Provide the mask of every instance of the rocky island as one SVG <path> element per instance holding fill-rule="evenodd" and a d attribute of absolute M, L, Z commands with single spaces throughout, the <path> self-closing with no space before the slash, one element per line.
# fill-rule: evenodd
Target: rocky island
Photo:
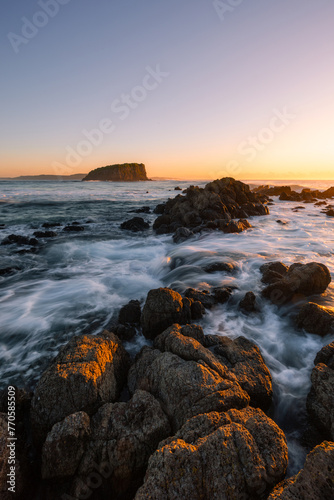
<path fill-rule="evenodd" d="M 127 182 L 148 181 L 145 166 L 144 164 L 130 163 L 126 163 L 124 164 L 116 164 L 98 168 L 93 170 L 89 172 L 87 176 L 82 179 L 84 181 L 98 181 L 121 182 Z"/>

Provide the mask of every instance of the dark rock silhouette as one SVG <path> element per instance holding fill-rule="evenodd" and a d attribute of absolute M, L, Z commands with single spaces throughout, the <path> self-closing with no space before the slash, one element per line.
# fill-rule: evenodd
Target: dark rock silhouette
<path fill-rule="evenodd" d="M 124 164 L 118 164 L 102 167 L 95 169 L 88 173 L 88 175 L 81 180 L 85 181 L 102 181 L 125 182 L 144 181 L 148 181 L 146 173 L 145 165 L 136 163 L 126 163 Z"/>

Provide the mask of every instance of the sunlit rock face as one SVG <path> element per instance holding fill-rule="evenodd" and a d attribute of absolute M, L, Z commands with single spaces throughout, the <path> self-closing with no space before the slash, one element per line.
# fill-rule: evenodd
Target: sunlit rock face
<path fill-rule="evenodd" d="M 120 182 L 146 181 L 150 180 L 147 178 L 145 166 L 144 164 L 131 163 L 131 164 L 125 163 L 127 164 L 117 164 L 98 168 L 93 170 L 89 172 L 87 176 L 83 178 L 83 181 L 107 181 Z"/>
<path fill-rule="evenodd" d="M 118 397 L 126 377 L 128 366 L 128 356 L 118 338 L 114 334 L 106 332 L 99 336 L 86 335 L 72 338 L 68 344 L 62 348 L 55 360 L 42 376 L 36 388 L 31 407 L 31 420 L 36 442 L 41 441 L 54 424 L 71 414 L 82 410 L 91 415 L 103 404 L 115 401 Z"/>
<path fill-rule="evenodd" d="M 276 487 L 268 498 L 268 500 L 293 500 L 297 499 L 310 500 L 318 499 L 329 500 L 333 498 L 334 484 L 334 472 L 333 468 L 334 458 L 334 442 L 324 442 L 316 447 L 308 454 L 304 468 L 295 476 L 281 483 Z"/>
<path fill-rule="evenodd" d="M 240 410 L 231 410 L 225 413 L 209 413 L 199 415 L 187 421 L 177 434 L 161 443 L 159 449 L 151 456 L 143 485 L 138 491 L 135 499 L 187 498 L 198 499 L 208 498 L 233 499 L 245 499 L 262 498 L 266 491 L 283 478 L 287 467 L 288 457 L 285 436 L 278 426 L 259 409 L 247 408 Z"/>

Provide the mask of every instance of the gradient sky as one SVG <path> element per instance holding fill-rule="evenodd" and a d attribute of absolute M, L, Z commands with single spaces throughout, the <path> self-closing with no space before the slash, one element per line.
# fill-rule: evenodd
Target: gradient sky
<path fill-rule="evenodd" d="M 334 0 L 241 0 L 239 6 L 223 10 L 232 0 L 221 0 L 219 14 L 212 0 L 121 0 L 60 0 L 59 11 L 54 17 L 35 14 L 42 10 L 37 0 L 2 0 L 0 24 L 1 92 L 0 177 L 46 173 L 83 173 L 103 165 L 127 162 L 144 162 L 150 176 L 209 179 L 228 175 L 241 179 L 334 179 L 334 39 L 333 32 Z M 84 154 L 67 156 L 68 150 L 77 151 L 79 143 L 86 140 L 83 131 L 95 129 L 106 119 L 113 121 L 113 130 L 95 138 L 95 145 L 82 146 Z M 152 91 L 139 89 L 150 67 L 153 71 L 158 65 L 165 75 Z M 115 101 L 133 92 L 138 98 L 138 102 L 130 98 L 134 106 L 115 113 Z M 29 40 L 24 29 L 26 20 L 44 24 Z M 153 88 L 154 79 L 147 77 L 145 81 Z"/>

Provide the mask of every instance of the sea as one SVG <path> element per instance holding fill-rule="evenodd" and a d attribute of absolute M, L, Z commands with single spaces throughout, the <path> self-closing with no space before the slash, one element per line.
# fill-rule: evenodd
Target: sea
<path fill-rule="evenodd" d="M 289 265 L 295 262 L 305 263 L 315 261 L 326 264 L 334 276 L 334 219 L 326 216 L 313 204 L 301 204 L 305 208 L 297 212 L 291 210 L 301 203 L 279 201 L 276 196 L 269 216 L 249 218 L 253 228 L 240 234 L 224 234 L 218 231 L 197 235 L 181 244 L 174 244 L 171 235 L 156 236 L 151 229 L 142 233 L 132 233 L 119 228 L 122 222 L 138 215 L 153 224 L 156 214 L 135 214 L 136 210 L 144 206 L 153 207 L 180 193 L 173 189 L 178 185 L 182 190 L 192 184 L 204 186 L 206 182 L 169 180 L 134 183 L 15 181 L 0 181 L 0 241 L 12 233 L 32 237 L 35 231 L 45 230 L 43 223 L 80 224 L 86 229 L 77 233 L 61 231 L 63 226 L 52 228 L 59 234 L 53 239 L 40 239 L 40 245 L 32 253 L 27 246 L 0 245 L 0 269 L 13 268 L 12 273 L 0 276 L 0 389 L 13 385 L 33 389 L 42 373 L 59 350 L 74 335 L 97 334 L 107 327 L 122 305 L 134 298 L 144 302 L 149 290 L 160 287 L 170 287 L 181 293 L 188 287 L 204 289 L 225 285 L 237 287 L 231 300 L 210 310 L 199 323 L 207 334 L 227 335 L 231 338 L 243 336 L 257 343 L 273 377 L 274 401 L 270 415 L 285 432 L 289 447 L 289 475 L 295 474 L 303 466 L 307 451 L 302 438 L 306 425 L 305 401 L 310 388 L 310 376 L 315 356 L 323 346 L 333 341 L 333 337 L 320 337 L 295 329 L 294 318 L 298 304 L 293 303 L 279 308 L 262 299 L 260 293 L 262 288 L 260 266 L 266 262 L 279 260 Z M 297 190 L 307 187 L 325 189 L 334 185 L 334 181 L 261 181 L 244 181 L 249 184 L 290 185 Z M 238 308 L 239 301 L 250 290 L 257 295 L 260 313 L 245 316 Z M 239 268 L 236 274 L 206 273 L 203 267 L 218 261 L 235 262 Z M 139 332 L 134 340 L 124 345 L 133 357 L 148 342 Z M 330 285 L 325 294 L 310 299 L 328 307 L 334 307 L 334 286 Z"/>

